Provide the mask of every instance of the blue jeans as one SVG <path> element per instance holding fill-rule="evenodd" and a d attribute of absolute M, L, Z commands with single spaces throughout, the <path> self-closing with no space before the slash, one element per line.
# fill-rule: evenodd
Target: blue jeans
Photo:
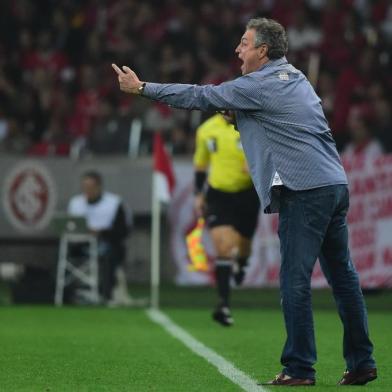
<path fill-rule="evenodd" d="M 303 191 L 292 191 L 286 188 L 282 188 L 279 221 L 279 233 L 281 253 L 280 289 L 287 336 L 281 359 L 284 374 L 298 378 L 315 378 L 315 371 L 313 367 L 317 358 L 314 333 L 311 297 L 311 276 L 317 258 L 319 257 L 321 267 L 332 290 L 344 328 L 343 353 L 348 370 L 352 371 L 375 367 L 375 362 L 372 356 L 373 346 L 368 336 L 367 313 L 356 270 L 351 260 L 348 245 L 348 232 L 346 216 L 349 205 L 349 193 L 346 185 L 334 185 Z"/>

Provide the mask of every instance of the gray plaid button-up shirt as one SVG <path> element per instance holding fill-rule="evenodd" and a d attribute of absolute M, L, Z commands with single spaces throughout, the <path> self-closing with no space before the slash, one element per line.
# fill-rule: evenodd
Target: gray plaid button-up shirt
<path fill-rule="evenodd" d="M 338 154 L 332 135 L 321 106 L 321 101 L 305 76 L 283 57 L 269 62 L 256 71 L 217 86 L 211 85 L 165 84 L 147 83 L 143 93 L 146 97 L 166 103 L 177 108 L 196 109 L 207 111 L 230 110 L 235 111 L 238 127 L 254 184 L 262 203 L 265 212 L 277 212 L 279 208 L 279 192 L 273 192 L 274 187 L 282 184 L 293 190 L 303 190 L 338 184 L 347 184 L 347 179 Z"/>

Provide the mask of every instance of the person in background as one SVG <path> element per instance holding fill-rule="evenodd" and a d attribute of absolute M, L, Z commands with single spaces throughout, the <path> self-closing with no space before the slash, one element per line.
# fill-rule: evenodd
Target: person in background
<path fill-rule="evenodd" d="M 123 267 L 125 259 L 125 240 L 129 233 L 130 229 L 130 219 L 120 196 L 103 190 L 103 183 L 101 174 L 95 171 L 88 171 L 82 175 L 81 184 L 82 193 L 78 195 L 73 196 L 69 202 L 68 211 L 69 215 L 85 217 L 88 229 L 93 234 L 97 236 L 98 240 L 99 268 L 100 293 L 103 303 L 111 304 L 113 290 L 116 284 L 116 270 Z"/>
<path fill-rule="evenodd" d="M 379 140 L 375 136 L 376 130 L 374 129 L 375 121 L 373 121 L 371 113 L 366 112 L 366 108 L 358 106 L 353 106 L 350 110 L 348 118 L 348 125 L 350 137 L 350 140 L 343 151 L 342 156 L 346 159 L 351 159 L 360 156 L 369 159 L 375 158 L 383 154 L 383 148 Z"/>
<path fill-rule="evenodd" d="M 383 146 L 384 152 L 388 153 L 392 153 L 392 107 L 389 103 L 388 100 L 383 97 L 376 99 L 373 103 L 374 110 L 375 114 L 375 125 L 376 135 Z"/>
<path fill-rule="evenodd" d="M 196 147 L 193 160 L 195 176 L 195 209 L 198 216 L 204 216 L 216 252 L 215 267 L 215 274 L 219 300 L 217 306 L 212 315 L 214 320 L 225 326 L 231 326 L 234 322 L 230 310 L 230 287 L 231 277 L 233 273 L 236 284 L 240 285 L 245 277 L 245 269 L 250 252 L 252 238 L 257 225 L 260 203 L 249 173 L 239 134 L 232 123 L 233 117 L 229 115 L 216 114 L 208 119 L 196 130 Z"/>

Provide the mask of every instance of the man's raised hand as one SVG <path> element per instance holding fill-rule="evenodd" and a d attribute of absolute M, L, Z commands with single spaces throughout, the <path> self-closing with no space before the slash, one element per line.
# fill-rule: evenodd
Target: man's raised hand
<path fill-rule="evenodd" d="M 116 64 L 112 64 L 112 68 L 114 69 L 117 74 L 120 88 L 120 90 L 127 93 L 136 94 L 140 93 L 139 89 L 143 84 L 139 79 L 135 73 L 129 67 L 123 66 L 121 70 Z"/>

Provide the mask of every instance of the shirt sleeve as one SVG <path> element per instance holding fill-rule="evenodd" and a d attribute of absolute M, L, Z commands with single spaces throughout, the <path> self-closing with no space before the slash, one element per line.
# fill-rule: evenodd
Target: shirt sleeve
<path fill-rule="evenodd" d="M 196 135 L 196 141 L 195 152 L 193 158 L 193 163 L 195 167 L 205 167 L 209 165 L 210 159 L 210 155 L 206 142 L 205 137 L 203 137 L 203 128 L 198 128 Z"/>
<path fill-rule="evenodd" d="M 83 216 L 84 214 L 82 206 L 82 203 L 79 196 L 75 196 L 73 197 L 72 197 L 68 204 L 67 208 L 67 212 L 69 215 L 78 216 Z"/>
<path fill-rule="evenodd" d="M 67 213 L 71 215 L 74 215 L 75 213 L 75 211 L 73 199 L 71 199 L 68 204 L 67 209 Z"/>
<path fill-rule="evenodd" d="M 230 110 L 256 110 L 261 108 L 261 101 L 260 86 L 256 78 L 246 75 L 234 80 L 223 83 L 217 86 L 213 85 L 202 85 L 204 86 L 185 84 L 169 84 L 147 83 L 144 90 L 143 95 L 148 98 L 162 102 L 177 108 L 190 109 L 197 109 L 205 111 Z"/>
<path fill-rule="evenodd" d="M 102 230 L 100 233 L 100 238 L 110 242 L 120 242 L 124 240 L 127 236 L 129 234 L 130 228 L 127 221 L 126 212 L 123 205 L 121 203 L 117 210 L 112 226 L 108 229 Z"/>

